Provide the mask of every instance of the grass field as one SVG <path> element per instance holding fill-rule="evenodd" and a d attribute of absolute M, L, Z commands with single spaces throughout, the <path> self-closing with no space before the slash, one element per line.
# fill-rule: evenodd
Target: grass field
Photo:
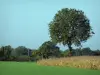
<path fill-rule="evenodd" d="M 65 67 L 59 67 L 49 66 L 45 66 L 37 65 L 36 63 L 30 62 L 0 62 L 0 75 L 100 75 L 100 70 L 96 70 L 82 69 L 73 68 Z"/>

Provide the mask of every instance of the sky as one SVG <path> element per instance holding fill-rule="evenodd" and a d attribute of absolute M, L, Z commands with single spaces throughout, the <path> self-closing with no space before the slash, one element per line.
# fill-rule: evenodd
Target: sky
<path fill-rule="evenodd" d="M 19 46 L 25 46 L 29 48 L 36 49 L 38 49 L 41 44 L 45 42 L 50 40 L 50 37 L 48 29 L 49 29 L 48 25 L 52 20 L 54 16 L 57 12 L 57 11 L 62 9 L 63 8 L 72 8 L 79 9 L 85 12 L 85 15 L 89 18 L 92 28 L 95 33 L 88 41 L 83 44 L 82 43 L 83 47 L 90 47 L 92 49 L 97 50 L 95 49 L 100 49 L 100 38 L 99 40 L 100 34 L 99 36 L 100 32 L 100 0 L 0 0 L 0 46 L 10 45 L 15 48 Z M 60 49 L 64 50 L 68 47 L 64 47 L 63 45 L 57 45 L 61 48 Z"/>

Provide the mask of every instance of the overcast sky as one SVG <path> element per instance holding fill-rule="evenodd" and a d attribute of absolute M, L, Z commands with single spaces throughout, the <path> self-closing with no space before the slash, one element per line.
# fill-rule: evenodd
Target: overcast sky
<path fill-rule="evenodd" d="M 54 15 L 58 12 L 57 11 L 63 8 L 74 8 L 79 9 L 84 11 L 86 15 L 90 20 L 90 22 L 94 32 L 95 32 L 95 35 L 85 43 L 84 42 L 83 47 L 90 47 L 92 49 L 100 49 L 100 15 L 100 0 L 0 0 L 0 46 L 9 45 L 10 45 L 15 48 L 16 47 L 21 46 L 25 46 L 29 48 L 37 49 L 43 42 L 50 40 L 49 34 L 48 27 L 49 22 L 53 19 Z M 58 46 L 63 50 L 64 50 L 67 48 L 62 46 Z"/>

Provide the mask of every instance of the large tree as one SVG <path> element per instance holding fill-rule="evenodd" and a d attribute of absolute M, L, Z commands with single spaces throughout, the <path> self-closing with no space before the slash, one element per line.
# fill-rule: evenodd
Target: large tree
<path fill-rule="evenodd" d="M 90 37 L 91 37 L 94 32 L 93 32 L 91 27 L 90 24 L 89 20 L 86 16 L 83 11 L 69 8 L 64 8 L 60 10 L 55 14 L 55 15 L 53 19 L 49 24 L 49 29 L 51 40 L 56 43 L 62 43 L 64 46 L 67 45 L 70 51 L 70 55 L 73 55 L 71 54 L 72 50 L 72 44 L 74 44 L 76 46 L 80 46 L 82 42 L 84 42 Z"/>

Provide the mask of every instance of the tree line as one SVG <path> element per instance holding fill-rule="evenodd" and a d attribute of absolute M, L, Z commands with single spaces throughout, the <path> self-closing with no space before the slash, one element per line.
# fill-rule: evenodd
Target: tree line
<path fill-rule="evenodd" d="M 67 54 L 69 54 L 69 50 L 68 49 L 64 51 L 63 50 L 59 50 L 61 49 L 55 44 L 54 43 L 50 41 L 48 41 L 44 42 L 38 49 L 31 49 L 27 48 L 24 46 L 20 46 L 16 48 L 12 48 L 10 45 L 6 46 L 4 46 L 0 47 L 0 60 L 5 61 L 36 61 L 42 59 L 57 58 L 66 57 L 70 56 Z M 86 48 L 77 48 L 72 50 L 72 55 L 75 56 L 85 56 L 83 55 L 88 56 L 86 55 L 91 56 L 100 56 L 100 50 L 92 50 L 88 47 Z"/>

